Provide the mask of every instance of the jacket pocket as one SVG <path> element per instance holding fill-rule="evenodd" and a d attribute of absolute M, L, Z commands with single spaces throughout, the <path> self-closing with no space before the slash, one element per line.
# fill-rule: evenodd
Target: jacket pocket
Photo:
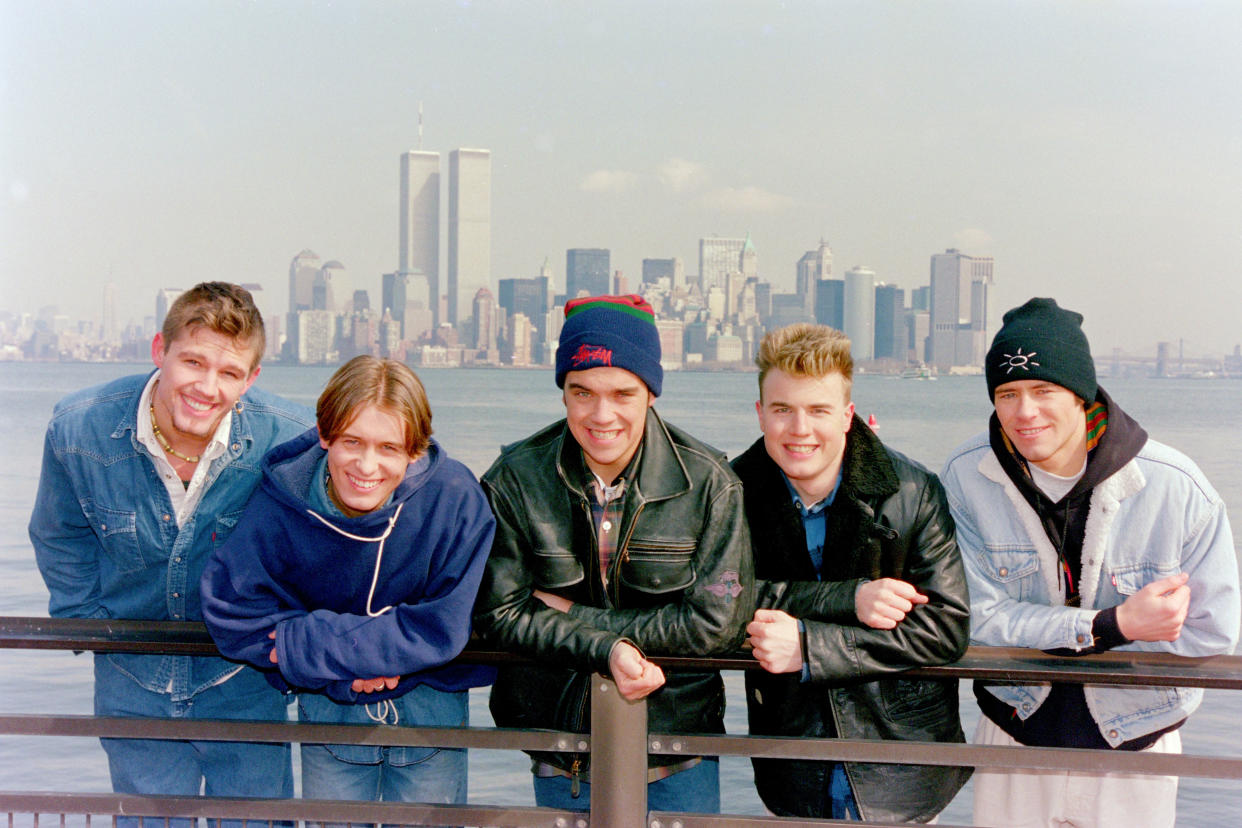
<path fill-rule="evenodd" d="M 1040 568 L 1038 554 L 1034 548 L 1016 548 L 1009 546 L 988 547 L 977 555 L 978 567 L 984 577 L 998 585 L 1008 596 L 1021 600 L 1030 600 L 1036 597 L 1036 589 L 1040 582 L 1037 576 Z"/>
<path fill-rule="evenodd" d="M 232 512 L 217 516 L 212 536 L 212 544 L 215 549 L 220 548 L 231 534 L 244 512 L 244 510 L 239 510 Z"/>
<path fill-rule="evenodd" d="M 84 511 L 94 527 L 104 551 L 121 572 L 132 572 L 142 569 L 145 565 L 140 549 L 135 511 L 113 510 L 89 502 L 84 505 Z"/>
<path fill-rule="evenodd" d="M 629 542 L 620 572 L 620 580 L 628 587 L 646 593 L 659 594 L 686 589 L 694 583 L 696 575 L 691 561 L 697 545 L 693 540 L 635 539 Z"/>
<path fill-rule="evenodd" d="M 957 711 L 957 681 L 931 680 L 920 680 L 895 678 L 881 680 L 879 684 L 886 715 L 895 727 L 910 728 L 921 730 L 956 717 Z"/>
<path fill-rule="evenodd" d="M 583 566 L 575 556 L 565 550 L 543 550 L 535 549 L 532 559 L 533 579 L 540 588 L 555 589 L 567 587 L 580 582 L 585 578 Z"/>
<path fill-rule="evenodd" d="M 1171 569 L 1164 571 L 1148 563 L 1140 563 L 1124 567 L 1113 568 L 1109 571 L 1108 579 L 1119 595 L 1125 597 L 1135 594 L 1147 585 L 1155 581 L 1170 576 L 1179 570 Z"/>

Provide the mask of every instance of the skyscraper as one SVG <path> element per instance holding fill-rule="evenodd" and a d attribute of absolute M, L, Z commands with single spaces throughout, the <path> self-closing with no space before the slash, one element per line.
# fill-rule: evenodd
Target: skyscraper
<path fill-rule="evenodd" d="M 685 277 L 683 264 L 680 258 L 676 257 L 667 259 L 642 259 L 642 284 L 657 285 L 661 279 L 667 279 L 669 289 L 676 289 L 684 286 Z"/>
<path fill-rule="evenodd" d="M 845 273 L 843 331 L 851 339 L 851 353 L 855 360 L 863 361 L 874 359 L 875 319 L 875 272 L 865 267 L 855 267 Z"/>
<path fill-rule="evenodd" d="M 839 330 L 843 330 L 844 322 L 844 281 L 840 279 L 825 279 L 817 283 L 815 293 L 816 299 L 814 311 L 814 318 L 817 323 L 829 326 Z"/>
<path fill-rule="evenodd" d="M 490 288 L 491 274 L 490 242 L 491 164 L 490 151 L 483 149 L 458 149 L 450 152 L 449 169 L 447 323 L 457 326 L 470 314 L 474 297 L 481 288 Z"/>
<path fill-rule="evenodd" d="M 874 359 L 891 359 L 904 362 L 907 358 L 907 330 L 904 305 L 906 291 L 895 285 L 880 284 L 875 287 L 875 334 Z"/>
<path fill-rule="evenodd" d="M 566 259 L 566 299 L 573 299 L 583 291 L 592 296 L 609 294 L 610 270 L 610 250 L 597 249 L 568 249 Z"/>
<path fill-rule="evenodd" d="M 807 311 L 813 313 L 816 306 L 816 287 L 820 281 L 832 278 L 832 252 L 827 242 L 822 239 L 817 249 L 805 253 L 800 259 L 797 264 L 795 293 L 804 297 Z"/>
<path fill-rule="evenodd" d="M 739 271 L 744 272 L 743 263 L 743 254 L 749 244 L 750 251 L 750 267 L 755 268 L 754 248 L 748 236 L 743 239 L 715 238 L 702 238 L 699 242 L 699 276 L 701 290 L 705 293 L 712 287 L 723 287 L 726 276 L 731 272 Z"/>
<path fill-rule="evenodd" d="M 928 360 L 941 370 L 956 366 L 981 366 L 987 347 L 988 309 L 988 292 L 992 283 L 993 261 L 992 257 L 971 257 L 951 248 L 944 253 L 931 256 L 930 294 L 930 326 Z"/>
<path fill-rule="evenodd" d="M 289 272 L 289 298 L 288 310 L 291 314 L 301 310 L 308 310 L 313 308 L 313 296 L 314 284 L 321 267 L 321 261 L 318 255 L 308 249 L 304 249 L 292 259 Z"/>
<path fill-rule="evenodd" d="M 409 299 L 423 303 L 423 307 L 434 310 L 438 304 L 434 299 L 440 294 L 439 265 L 440 218 L 440 153 L 417 150 L 402 153 L 400 163 L 400 211 L 398 273 L 407 275 L 407 288 Z M 405 307 L 399 308 L 392 309 L 394 319 L 400 319 Z"/>

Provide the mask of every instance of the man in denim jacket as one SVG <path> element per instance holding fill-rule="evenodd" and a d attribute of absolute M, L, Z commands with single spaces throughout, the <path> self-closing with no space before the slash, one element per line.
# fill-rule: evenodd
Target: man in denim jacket
<path fill-rule="evenodd" d="M 199 582 L 209 554 L 227 538 L 260 477 L 260 462 L 267 449 L 303 432 L 313 421 L 309 411 L 253 389 L 264 344 L 263 322 L 249 292 L 233 284 L 201 283 L 177 298 L 152 344 L 153 374 L 127 377 L 70 395 L 56 406 L 46 434 L 41 477 L 29 530 L 38 565 L 50 592 L 49 612 L 52 616 L 180 621 L 201 620 Z M 95 714 L 171 718 L 286 719 L 286 701 L 256 670 L 214 657 L 99 653 L 95 658 Z M 293 794 L 289 745 L 179 740 L 103 739 L 114 789 L 119 793 L 197 795 L 204 780 L 207 796 L 287 797 Z"/>
<path fill-rule="evenodd" d="M 1239 589 L 1235 547 L 1221 498 L 1190 459 L 1154 441 L 1097 384 L 1081 315 L 1061 308 L 1052 299 L 1033 299 L 1007 313 L 985 361 L 987 385 L 995 407 L 989 430 L 952 453 L 942 473 L 969 582 L 973 641 L 977 644 L 1036 648 L 1064 655 L 1119 649 L 1207 656 L 1232 652 L 1239 631 Z M 1180 752 L 1179 727 L 1201 702 L 1202 689 L 1045 684 L 1029 686 L 976 682 L 975 691 L 983 715 L 974 740 L 984 744 Z M 1076 825 L 1173 826 L 1178 778 L 1114 773 L 1024 772 L 975 774 L 975 824 L 1041 827 L 1064 819 Z"/>

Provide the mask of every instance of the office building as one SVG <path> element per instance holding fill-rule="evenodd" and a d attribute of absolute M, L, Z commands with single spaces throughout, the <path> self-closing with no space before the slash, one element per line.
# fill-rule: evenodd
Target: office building
<path fill-rule="evenodd" d="M 568 249 L 566 256 L 566 294 L 567 300 L 583 295 L 591 296 L 604 295 L 610 293 L 610 251 L 606 249 Z"/>
<path fill-rule="evenodd" d="M 664 259 L 642 259 L 642 283 L 649 285 L 660 285 L 662 278 L 667 280 L 666 289 L 674 290 L 685 286 L 684 262 L 678 257 Z"/>
<path fill-rule="evenodd" d="M 989 291 L 993 276 L 993 259 L 989 257 L 971 257 L 953 248 L 931 257 L 930 300 L 930 339 L 928 347 L 928 360 L 942 371 L 955 366 L 982 366 L 988 343 Z"/>
<path fill-rule="evenodd" d="M 308 249 L 304 249 L 292 259 L 289 271 L 289 284 L 288 307 L 289 313 L 295 313 L 300 310 L 308 310 L 313 309 L 314 284 L 321 268 L 321 261 L 318 255 Z"/>
<path fill-rule="evenodd" d="M 844 298 L 843 331 L 851 340 L 851 352 L 854 359 L 859 362 L 874 359 L 875 319 L 875 273 L 866 267 L 856 267 L 846 272 L 844 280 Z"/>
<path fill-rule="evenodd" d="M 844 295 L 845 281 L 840 279 L 825 279 L 818 283 L 815 291 L 816 299 L 814 311 L 814 318 L 817 323 L 829 326 L 839 330 L 843 330 L 844 324 Z"/>
<path fill-rule="evenodd" d="M 810 313 L 814 313 L 816 306 L 816 288 L 821 281 L 832 278 L 832 252 L 827 242 L 822 239 L 817 249 L 805 253 L 797 263 L 795 293 L 803 296 L 805 306 Z"/>
<path fill-rule="evenodd" d="M 875 287 L 875 317 L 874 358 L 894 360 L 904 362 L 907 358 L 907 342 L 908 334 L 905 319 L 905 290 L 895 285 L 881 284 Z"/>
<path fill-rule="evenodd" d="M 713 287 L 723 287 L 728 273 L 740 272 L 747 276 L 757 275 L 757 254 L 748 234 L 744 239 L 714 238 L 702 238 L 699 242 L 699 277 L 701 290 L 705 293 Z"/>
<path fill-rule="evenodd" d="M 491 158 L 489 149 L 458 149 L 451 152 L 449 161 L 448 224 L 447 323 L 457 327 L 469 316 L 474 295 L 482 288 L 490 289 L 491 273 L 490 235 L 491 215 Z"/>
<path fill-rule="evenodd" d="M 400 161 L 399 196 L 400 200 L 398 273 L 406 274 L 409 298 L 434 311 L 437 304 L 434 300 L 440 293 L 439 255 L 440 251 L 440 200 L 441 178 L 439 153 L 418 150 L 402 153 Z M 404 309 L 391 308 L 394 320 L 400 320 Z"/>

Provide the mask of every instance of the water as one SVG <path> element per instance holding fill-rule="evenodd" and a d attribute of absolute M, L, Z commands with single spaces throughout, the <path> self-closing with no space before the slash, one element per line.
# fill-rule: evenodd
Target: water
<path fill-rule="evenodd" d="M 0 363 L 0 580 L 0 615 L 46 615 L 47 593 L 36 570 L 26 530 L 38 477 L 43 434 L 53 403 L 69 391 L 148 368 L 134 365 Z M 515 441 L 562 415 L 550 370 L 431 369 L 420 373 L 432 402 L 435 434 L 448 452 L 480 475 L 490 465 L 501 445 Z M 1120 380 L 1104 384 L 1152 436 L 1191 455 L 1219 490 L 1237 524 L 1242 511 L 1242 383 L 1218 381 Z M 854 396 L 860 416 L 876 415 L 884 441 L 935 470 L 953 447 L 982 428 L 990 409 L 982 377 L 943 377 L 934 383 L 862 375 L 855 380 Z M 735 457 L 758 436 L 754 410 L 755 374 L 670 373 L 657 407 L 665 418 Z M 91 656 L 49 651 L 0 650 L 0 714 L 44 713 L 85 714 L 91 713 Z M 0 790 L 109 791 L 105 758 L 95 739 L 0 737 Z M 533 806 L 527 762 L 519 752 L 478 750 L 471 753 L 471 802 Z M 1242 692 L 1208 690 L 1203 706 L 1182 730 L 1184 752 L 1237 757 L 1236 724 L 1242 717 Z M 1242 824 L 1242 793 L 1228 781 L 1183 779 L 1179 794 L 1179 826 Z M 333 369 L 269 366 L 262 371 L 260 386 L 311 406 Z M 726 813 L 763 814 L 746 760 L 725 758 L 722 763 L 722 802 Z M 739 674 L 727 674 L 729 732 L 745 733 L 745 706 Z M 970 822 L 969 786 L 940 817 L 944 825 Z M 970 734 L 979 715 L 968 686 L 962 685 L 963 728 Z M 483 689 L 472 694 L 472 724 L 491 727 Z"/>

